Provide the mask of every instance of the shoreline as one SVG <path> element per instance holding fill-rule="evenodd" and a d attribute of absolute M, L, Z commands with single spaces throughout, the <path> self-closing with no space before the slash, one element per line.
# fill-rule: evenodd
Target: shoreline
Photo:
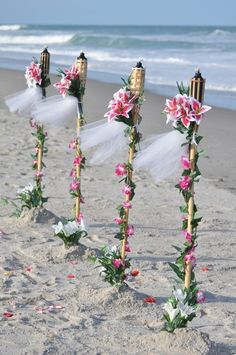
<path fill-rule="evenodd" d="M 236 159 L 233 159 L 236 155 L 235 133 L 236 119 L 236 112 L 230 109 L 216 108 L 212 108 L 200 126 L 201 132 L 204 138 L 200 146 L 205 152 L 199 164 L 200 169 L 204 178 L 209 180 L 216 186 L 230 191 L 235 194 L 236 192 Z M 107 83 L 92 79 L 87 79 L 86 92 L 84 100 L 85 104 L 85 112 L 88 123 L 97 120 L 102 119 L 107 109 L 107 105 L 115 91 L 122 87 L 122 80 L 120 84 Z M 172 130 L 171 126 L 165 124 L 165 118 L 161 113 L 164 106 L 166 97 L 154 93 L 150 91 L 146 90 L 144 94 L 145 96 L 145 101 L 142 107 L 142 116 L 141 131 L 144 137 L 150 135 L 164 133 Z M 7 108 L 3 101 L 3 97 L 10 94 L 26 88 L 23 72 L 16 70 L 0 69 L 0 74 L 1 82 L 5 83 L 0 88 L 0 107 L 7 112 Z M 57 94 L 56 90 L 51 85 L 48 90 L 48 96 Z M 51 75 L 52 83 L 57 81 L 57 75 Z"/>

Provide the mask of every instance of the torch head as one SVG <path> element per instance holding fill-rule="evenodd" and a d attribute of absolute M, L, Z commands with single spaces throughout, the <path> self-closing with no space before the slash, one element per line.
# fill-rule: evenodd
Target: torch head
<path fill-rule="evenodd" d="M 196 68 L 196 71 L 194 76 L 191 80 L 190 85 L 190 96 L 194 97 L 196 99 L 200 102 L 202 103 L 204 99 L 205 85 L 205 80 L 202 76 L 199 68 Z"/>
<path fill-rule="evenodd" d="M 80 55 L 77 58 L 75 62 L 75 65 L 78 67 L 79 71 L 80 80 L 83 87 L 85 88 L 87 76 L 87 58 L 85 56 L 84 52 L 81 51 Z"/>
<path fill-rule="evenodd" d="M 42 70 L 43 75 L 46 76 L 49 74 L 50 64 L 50 52 L 49 54 L 48 50 L 46 46 L 43 51 L 41 53 L 40 58 L 40 62 Z"/>

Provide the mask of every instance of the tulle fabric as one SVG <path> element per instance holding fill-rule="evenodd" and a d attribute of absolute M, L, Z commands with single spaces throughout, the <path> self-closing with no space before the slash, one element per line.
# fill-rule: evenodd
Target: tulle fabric
<path fill-rule="evenodd" d="M 88 162 L 92 165 L 95 165 L 103 163 L 108 163 L 111 159 L 111 158 L 115 159 L 124 149 L 127 144 L 127 137 L 125 137 L 124 130 L 128 127 L 124 123 L 120 122 L 113 121 L 109 122 L 105 119 L 106 120 L 97 121 L 93 123 L 85 125 L 82 130 L 80 135 L 81 139 L 81 147 L 82 151 L 91 151 L 91 156 Z"/>
<path fill-rule="evenodd" d="M 15 113 L 17 113 L 24 116 L 30 117 L 32 107 L 42 99 L 42 90 L 40 87 L 36 86 L 37 87 L 28 88 L 22 91 L 15 93 L 4 98 L 5 102 L 8 107 L 10 112 Z"/>
<path fill-rule="evenodd" d="M 60 95 L 56 95 L 45 99 L 36 104 L 33 108 L 31 114 L 32 118 L 37 122 L 45 124 L 49 124 L 57 126 L 63 125 L 73 119 L 77 118 L 78 106 L 78 99 L 73 96 L 66 96 L 65 98 Z"/>
<path fill-rule="evenodd" d="M 143 141 L 142 145 L 144 148 L 138 153 L 136 158 L 134 161 L 134 168 L 148 171 L 156 182 L 160 182 L 167 178 L 172 177 L 177 174 L 180 170 L 181 166 L 181 156 L 186 155 L 187 151 L 186 146 L 180 146 L 186 141 L 185 136 L 176 130 L 149 138 Z"/>

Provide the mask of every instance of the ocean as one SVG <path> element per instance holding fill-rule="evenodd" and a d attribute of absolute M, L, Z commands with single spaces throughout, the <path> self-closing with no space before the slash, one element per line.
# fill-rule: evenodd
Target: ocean
<path fill-rule="evenodd" d="M 107 82 L 122 83 L 121 77 L 127 78 L 132 66 L 136 65 L 137 61 L 141 59 L 146 70 L 146 88 L 154 92 L 167 96 L 176 95 L 176 81 L 183 81 L 185 85 L 194 74 L 195 68 L 199 67 L 206 80 L 206 90 L 205 101 L 212 105 L 236 110 L 236 27 L 155 26 L 94 26 L 60 25 L 14 25 L 0 25 L 0 68 L 24 70 L 34 55 L 37 59 L 43 47 L 47 45 L 51 55 L 51 71 L 55 74 L 58 67 L 69 67 L 83 49 L 88 59 L 88 78 Z"/>

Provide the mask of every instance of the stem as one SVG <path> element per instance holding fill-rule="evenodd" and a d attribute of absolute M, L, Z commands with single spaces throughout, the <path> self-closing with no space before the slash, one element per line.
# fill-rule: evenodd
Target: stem
<path fill-rule="evenodd" d="M 75 218 L 76 220 L 79 218 L 80 214 L 80 206 L 81 200 L 80 202 L 81 176 L 81 164 L 77 164 L 76 167 L 76 176 L 79 183 L 80 184 L 78 190 L 78 195 L 76 198 L 75 214 Z M 77 134 L 76 153 L 76 157 L 81 157 L 82 155 L 82 153 L 80 147 L 80 134 L 81 124 L 80 115 L 78 115 L 77 122 Z"/>
<path fill-rule="evenodd" d="M 126 230 L 127 232 L 129 217 L 129 210 L 127 207 L 125 210 L 125 221 L 127 226 L 124 233 L 124 238 L 122 241 L 122 245 L 121 256 L 124 261 L 125 258 L 125 249 L 127 241 L 128 236 Z M 135 144 L 132 144 L 130 148 L 129 149 L 129 157 L 128 162 L 130 167 L 132 165 L 134 158 L 135 148 Z M 129 140 L 130 138 L 130 142 L 133 142 L 135 138 L 136 134 L 136 129 L 137 128 L 133 127 L 131 129 Z M 132 181 L 132 179 L 133 173 L 131 168 L 129 167 L 128 172 L 128 180 L 131 181 Z M 128 202 L 130 201 L 130 195 L 126 195 L 125 201 Z"/>

